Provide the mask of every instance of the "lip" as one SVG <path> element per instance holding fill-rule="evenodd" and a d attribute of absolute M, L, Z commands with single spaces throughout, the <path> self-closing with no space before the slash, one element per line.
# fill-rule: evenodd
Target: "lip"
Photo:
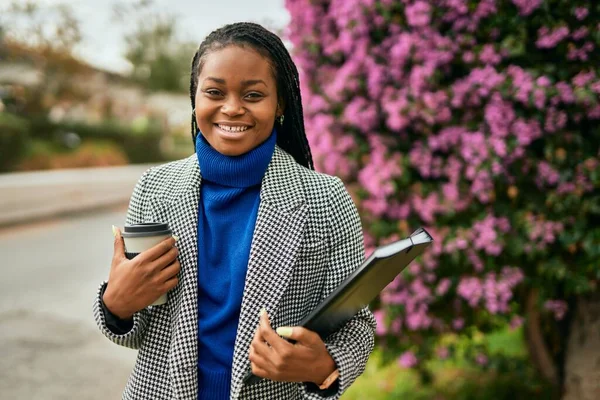
<path fill-rule="evenodd" d="M 223 125 L 241 127 L 250 127 L 254 126 L 252 124 L 237 122 L 222 121 L 218 121 L 213 124 L 218 125 Z"/>

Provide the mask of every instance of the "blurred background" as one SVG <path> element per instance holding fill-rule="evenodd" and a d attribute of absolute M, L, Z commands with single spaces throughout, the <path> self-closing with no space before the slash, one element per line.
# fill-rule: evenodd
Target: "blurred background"
<path fill-rule="evenodd" d="M 594 1 L 532 0 L 278 0 L 234 1 L 142 0 L 120 1 L 0 0 L 0 251 L 3 257 L 0 303 L 0 399 L 119 399 L 136 353 L 109 343 L 96 329 L 90 307 L 98 286 L 107 276 L 112 252 L 111 225 L 123 225 L 128 198 L 138 177 L 148 166 L 191 155 L 189 82 L 191 58 L 203 37 L 223 24 L 242 20 L 258 22 L 282 36 L 300 70 L 306 127 L 317 170 L 342 177 L 360 211 L 368 250 L 409 234 L 422 225 L 434 235 L 435 247 L 400 275 L 371 306 L 378 320 L 377 345 L 365 372 L 342 399 L 600 399 L 600 145 L 600 51 L 600 4 Z"/>

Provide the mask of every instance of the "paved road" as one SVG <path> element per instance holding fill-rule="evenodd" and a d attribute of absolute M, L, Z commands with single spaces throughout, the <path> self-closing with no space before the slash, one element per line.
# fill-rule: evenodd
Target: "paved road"
<path fill-rule="evenodd" d="M 135 351 L 113 345 L 99 333 L 92 316 L 91 305 L 98 285 L 107 275 L 112 252 L 111 224 L 123 226 L 125 208 L 120 208 L 72 216 L 41 223 L 24 225 L 0 230 L 1 277 L 0 282 L 0 400 L 20 399 L 33 400 L 75 399 L 80 400 L 119 399 L 135 357 Z"/>
<path fill-rule="evenodd" d="M 121 166 L 22 172 L 0 174 L 0 227 L 20 222 L 38 221 L 43 217 L 62 215 L 83 210 L 97 209 L 127 202 L 131 195 L 132 189 L 143 172 L 149 168 L 152 164 Z"/>

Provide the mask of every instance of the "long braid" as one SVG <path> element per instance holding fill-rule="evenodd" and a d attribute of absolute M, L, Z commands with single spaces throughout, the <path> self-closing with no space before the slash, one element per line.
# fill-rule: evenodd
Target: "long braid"
<path fill-rule="evenodd" d="M 193 58 L 190 81 L 190 95 L 192 110 L 195 110 L 195 96 L 198 83 L 198 79 L 204 56 L 209 52 L 230 45 L 248 45 L 270 60 L 276 77 L 278 96 L 285 104 L 283 125 L 278 127 L 277 145 L 294 157 L 298 163 L 310 169 L 314 169 L 311 151 L 305 131 L 298 70 L 289 53 L 279 37 L 258 24 L 252 23 L 234 23 L 222 27 L 209 34 L 199 47 Z M 198 130 L 194 114 L 192 112 L 191 133 L 194 144 Z"/>

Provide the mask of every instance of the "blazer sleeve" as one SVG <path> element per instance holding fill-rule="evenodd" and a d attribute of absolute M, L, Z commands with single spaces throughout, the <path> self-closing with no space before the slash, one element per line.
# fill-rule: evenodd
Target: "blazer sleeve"
<path fill-rule="evenodd" d="M 325 344 L 340 373 L 337 383 L 328 390 L 320 391 L 314 384 L 302 384 L 303 398 L 311 400 L 324 399 L 339 399 L 343 392 L 363 373 L 368 359 L 374 347 L 374 336 L 376 323 L 372 313 L 365 307 L 339 330 L 326 338 Z M 365 257 L 363 236 L 361 224 L 358 212 L 350 196 L 339 178 L 335 178 L 334 184 L 331 190 L 330 205 L 330 250 L 328 270 L 324 289 L 323 298 L 327 297 L 339 284 L 363 262 Z"/>
<path fill-rule="evenodd" d="M 134 349 L 139 349 L 143 339 L 150 317 L 150 310 L 146 308 L 137 312 L 133 316 L 133 323 L 128 331 L 118 330 L 110 323 L 110 317 L 107 325 L 107 315 L 105 315 L 103 307 L 102 296 L 108 283 L 105 281 L 99 286 L 93 306 L 93 312 L 95 320 L 101 332 L 111 341 L 119 345 Z M 125 224 L 141 223 L 144 222 L 144 186 L 150 170 L 147 170 L 138 181 L 131 196 L 128 209 Z"/>

